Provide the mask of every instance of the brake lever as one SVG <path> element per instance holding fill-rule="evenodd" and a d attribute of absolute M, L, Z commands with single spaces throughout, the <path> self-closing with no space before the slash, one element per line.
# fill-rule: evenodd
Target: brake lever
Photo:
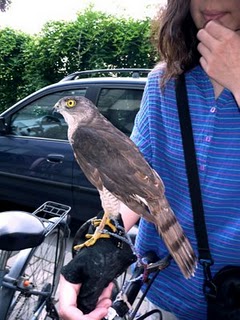
<path fill-rule="evenodd" d="M 149 263 L 146 268 L 147 272 L 150 273 L 155 272 L 159 270 L 163 270 L 167 267 L 168 267 L 172 259 L 172 256 L 170 255 L 167 256 L 155 262 Z"/>

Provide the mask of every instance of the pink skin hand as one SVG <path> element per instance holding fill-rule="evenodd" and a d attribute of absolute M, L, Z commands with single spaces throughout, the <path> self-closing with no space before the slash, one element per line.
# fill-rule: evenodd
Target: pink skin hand
<path fill-rule="evenodd" d="M 201 65 L 210 78 L 214 80 L 223 87 L 225 87 L 232 92 L 239 106 L 240 106 L 240 66 L 239 62 L 240 44 L 240 30 L 234 31 L 227 28 L 216 21 L 212 20 L 207 23 L 204 28 L 199 30 L 197 36 L 200 42 L 198 46 L 198 49 L 201 55 L 200 62 Z"/>
<path fill-rule="evenodd" d="M 98 303 L 96 307 L 93 311 L 88 314 L 84 314 L 77 308 L 76 303 L 78 292 L 80 291 L 81 285 L 76 285 L 69 282 L 65 280 L 65 279 L 62 275 L 60 279 L 59 296 L 59 308 L 58 312 L 62 320 L 100 320 L 106 316 L 108 312 L 108 308 L 110 307 L 112 302 L 110 298 L 113 287 L 112 283 L 106 288 L 104 290 L 102 294 L 99 298 Z"/>

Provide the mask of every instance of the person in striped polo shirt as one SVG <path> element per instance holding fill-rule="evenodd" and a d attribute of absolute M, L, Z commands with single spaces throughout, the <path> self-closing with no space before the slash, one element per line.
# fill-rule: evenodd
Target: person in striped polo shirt
<path fill-rule="evenodd" d="M 188 96 L 204 209 L 210 248 L 214 261 L 212 269 L 213 274 L 226 265 L 240 265 L 240 110 L 240 0 L 169 0 L 161 16 L 158 48 L 164 63 L 159 63 L 149 75 L 144 93 L 140 110 L 136 118 L 133 132 L 131 137 L 149 163 L 160 175 L 165 185 L 167 198 L 197 255 L 197 246 L 193 223 L 193 217 L 186 173 L 178 114 L 177 110 L 174 81 L 175 77 L 181 73 L 185 73 Z M 202 266 L 199 265 L 194 277 L 188 280 L 183 277 L 175 262 L 172 262 L 169 267 L 162 271 L 154 282 L 148 294 L 149 304 L 163 310 L 163 320 L 206 320 L 206 303 L 202 288 L 204 280 Z M 76 308 L 76 296 L 80 287 L 66 282 L 62 277 L 60 291 L 60 310 L 61 318 L 67 320 L 80 319 L 99 320 L 106 315 L 110 304 L 110 287 L 105 290 L 96 309 L 88 315 L 83 315 Z M 168 253 L 153 224 L 141 219 L 136 244 L 137 251 L 141 255 L 150 250 L 155 251 L 160 258 Z M 121 212 L 127 231 L 135 224 L 139 216 L 123 206 Z"/>
<path fill-rule="evenodd" d="M 148 78 L 140 110 L 136 118 L 132 138 L 152 167 L 159 173 L 166 187 L 166 196 L 179 221 L 197 253 L 197 246 L 193 223 L 193 217 L 186 173 L 180 127 L 175 95 L 174 78 L 181 73 L 185 73 L 186 82 L 201 188 L 205 216 L 210 248 L 214 263 L 212 270 L 213 275 L 220 269 L 229 264 L 240 265 L 240 145 L 240 0 L 169 0 L 166 8 L 161 17 L 158 48 L 165 62 L 156 66 Z M 206 320 L 206 303 L 203 291 L 203 271 L 200 263 L 194 277 L 189 280 L 184 279 L 175 263 L 171 263 L 169 267 L 159 274 L 147 296 L 151 304 L 165 310 L 163 319 Z M 155 251 L 160 257 L 168 254 L 167 250 L 153 225 L 141 219 L 136 246 L 141 255 L 150 250 Z M 127 222 L 127 227 L 131 226 L 129 210 L 125 209 L 121 211 Z"/>

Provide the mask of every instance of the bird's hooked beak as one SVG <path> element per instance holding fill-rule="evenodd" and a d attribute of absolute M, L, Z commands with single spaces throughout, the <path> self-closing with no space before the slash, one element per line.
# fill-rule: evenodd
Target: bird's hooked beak
<path fill-rule="evenodd" d="M 58 113 L 62 112 L 60 111 L 61 109 L 59 103 L 57 102 L 53 107 L 53 113 L 57 112 Z"/>
<path fill-rule="evenodd" d="M 55 113 L 59 113 L 63 116 L 64 120 L 68 123 L 68 119 L 69 117 L 64 106 L 61 102 L 62 101 L 58 101 L 53 107 L 53 114 Z"/>
<path fill-rule="evenodd" d="M 53 110 L 59 112 L 59 106 L 58 102 L 53 106 Z"/>

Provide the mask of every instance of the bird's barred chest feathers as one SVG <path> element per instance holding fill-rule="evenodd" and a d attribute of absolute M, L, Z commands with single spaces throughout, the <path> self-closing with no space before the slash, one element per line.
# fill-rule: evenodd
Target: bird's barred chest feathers
<path fill-rule="evenodd" d="M 102 207 L 105 213 L 107 213 L 111 216 L 109 217 L 117 217 L 119 214 L 120 201 L 111 193 L 105 188 L 103 186 L 103 190 L 101 191 L 99 191 Z"/>
<path fill-rule="evenodd" d="M 68 138 L 69 142 L 73 143 L 72 138 L 72 137 L 76 130 L 78 126 L 78 123 L 74 123 L 74 122 L 70 125 L 68 125 Z"/>

